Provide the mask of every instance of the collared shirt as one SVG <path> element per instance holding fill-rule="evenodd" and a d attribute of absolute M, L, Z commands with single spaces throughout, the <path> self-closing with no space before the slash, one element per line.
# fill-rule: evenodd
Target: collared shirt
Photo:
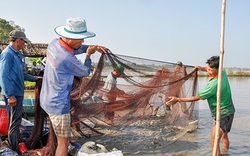
<path fill-rule="evenodd" d="M 32 67 L 30 68 L 35 69 L 39 69 L 39 66 L 37 65 L 32 65 Z"/>
<path fill-rule="evenodd" d="M 40 95 L 40 102 L 41 106 L 47 113 L 57 115 L 65 114 L 70 112 L 70 92 L 72 87 L 74 76 L 81 77 L 90 75 L 91 65 L 91 59 L 87 58 L 85 61 L 84 65 L 79 61 L 75 55 L 78 54 L 85 53 L 88 47 L 87 45 L 82 45 L 79 49 L 75 50 L 71 48 L 65 43 L 60 39 L 54 39 L 49 45 L 47 50 L 46 63 L 43 79 L 42 89 Z"/>
<path fill-rule="evenodd" d="M 2 52 L 0 55 L 0 85 L 2 88 L 2 95 L 8 98 L 11 96 L 24 96 L 24 80 L 32 81 L 36 81 L 36 77 L 28 74 L 24 72 L 24 66 L 23 57 L 21 53 L 13 48 L 11 45 L 8 45 Z"/>
<path fill-rule="evenodd" d="M 222 77 L 221 96 L 221 102 L 220 100 L 221 108 L 221 118 L 222 118 L 234 113 L 235 111 L 232 98 L 230 86 L 227 75 L 224 69 L 222 71 Z M 203 99 L 207 99 L 210 109 L 211 113 L 213 117 L 216 117 L 217 98 L 217 93 L 218 77 L 217 77 L 209 80 L 209 82 L 204 89 L 199 92 L 198 95 L 199 97 Z"/>
<path fill-rule="evenodd" d="M 104 93 L 102 98 L 103 100 L 103 102 L 108 103 L 114 103 L 116 100 L 118 89 L 117 86 L 117 80 L 115 76 L 114 76 L 112 72 L 111 72 L 106 79 L 103 88 Z"/>

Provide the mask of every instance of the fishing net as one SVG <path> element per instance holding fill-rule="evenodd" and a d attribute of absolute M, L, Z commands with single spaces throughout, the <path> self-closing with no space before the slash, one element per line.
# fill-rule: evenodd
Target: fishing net
<path fill-rule="evenodd" d="M 101 54 L 98 61 L 92 63 L 93 69 L 91 76 L 80 78 L 75 77 L 71 93 L 71 106 L 72 128 L 72 135 L 82 137 L 86 140 L 98 136 L 102 136 L 109 131 L 102 131 L 107 128 L 114 133 L 123 132 L 123 140 L 126 134 L 132 133 L 143 128 L 145 132 L 145 127 L 149 127 L 157 129 L 159 133 L 163 134 L 166 142 L 174 138 L 179 134 L 190 129 L 190 124 L 198 119 L 198 105 L 194 102 L 176 103 L 170 107 L 165 104 L 169 96 L 187 97 L 196 95 L 197 81 L 197 70 L 192 66 L 186 65 L 177 71 L 174 63 L 153 60 L 121 55 L 116 55 L 111 52 L 105 54 Z M 35 119 L 35 126 L 32 135 L 26 143 L 27 147 L 34 150 L 27 151 L 31 155 L 37 153 L 44 155 L 54 155 L 56 147 L 56 138 L 52 128 L 50 131 L 46 144 L 38 144 L 43 135 L 43 130 L 46 124 L 46 114 L 39 105 L 39 98 L 36 98 Z M 125 92 L 125 94 L 120 94 L 117 92 L 107 92 L 103 87 L 109 74 L 116 68 L 117 64 L 122 65 L 125 69 L 123 75 L 117 79 L 116 87 Z M 37 82 L 36 96 L 39 97 L 39 90 L 41 86 L 41 82 Z M 109 102 L 103 100 L 106 95 L 116 100 Z M 140 136 L 137 140 L 144 137 Z M 151 139 L 148 135 L 146 138 Z"/>

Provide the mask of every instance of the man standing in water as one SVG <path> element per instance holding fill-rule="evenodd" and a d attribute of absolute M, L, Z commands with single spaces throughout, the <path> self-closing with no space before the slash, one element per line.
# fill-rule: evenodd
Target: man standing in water
<path fill-rule="evenodd" d="M 186 68 L 181 61 L 177 61 L 175 64 L 175 66 L 174 75 L 173 75 L 175 79 L 180 79 L 184 78 L 187 74 Z M 179 83 L 176 83 L 176 87 L 174 84 L 173 87 L 176 91 L 175 96 L 178 97 L 182 97 L 183 95 L 184 89 L 183 85 L 184 81 L 180 81 Z M 183 103 L 180 103 L 181 111 L 186 114 L 189 115 L 188 110 L 188 109 L 185 102 L 181 102 Z M 177 108 L 178 110 L 178 107 Z M 180 115 L 180 112 L 179 113 Z"/>
<path fill-rule="evenodd" d="M 126 93 L 118 88 L 117 87 L 117 78 L 124 74 L 124 68 L 121 64 L 117 64 L 117 65 L 114 69 L 108 76 L 105 81 L 105 83 L 103 87 L 104 93 L 102 98 L 104 103 L 106 104 L 105 116 L 108 120 L 112 123 L 114 119 L 115 114 L 116 113 L 108 108 L 112 108 L 112 105 L 115 104 L 117 96 L 118 95 L 123 95 Z"/>
<path fill-rule="evenodd" d="M 170 100 L 166 102 L 167 105 L 171 105 L 176 103 L 177 102 L 189 102 L 207 99 L 214 122 L 212 129 L 211 140 L 212 149 L 213 151 L 213 147 L 215 138 L 215 123 L 216 119 L 217 99 L 217 92 L 219 64 L 219 56 L 213 56 L 207 60 L 207 66 L 205 67 L 196 66 L 197 69 L 203 71 L 207 71 L 208 75 L 209 75 L 210 79 L 208 83 L 205 88 L 198 93 L 198 95 L 191 97 L 181 98 L 173 96 L 169 96 Z M 220 112 L 221 112 L 220 126 L 219 137 L 219 142 L 221 138 L 222 140 L 222 149 L 224 150 L 228 150 L 229 148 L 229 142 L 228 133 L 230 132 L 234 116 L 235 110 L 232 99 L 231 91 L 230 86 L 227 75 L 225 70 L 223 68 L 222 72 L 222 76 L 221 97 L 221 108 Z M 220 152 L 219 143 L 216 152 L 217 156 L 219 156 Z"/>

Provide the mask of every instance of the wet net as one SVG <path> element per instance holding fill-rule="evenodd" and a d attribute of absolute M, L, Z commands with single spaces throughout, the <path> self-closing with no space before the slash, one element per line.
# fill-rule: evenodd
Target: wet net
<path fill-rule="evenodd" d="M 197 83 L 197 70 L 192 66 L 185 65 L 181 67 L 177 67 L 174 63 L 153 60 L 121 55 L 116 55 L 109 51 L 108 53 L 100 55 L 98 61 L 92 62 L 93 70 L 90 77 L 79 78 L 75 77 L 72 89 L 71 98 L 72 136 L 83 137 L 86 141 L 104 135 L 109 137 L 109 144 L 113 145 L 121 143 L 111 139 L 111 135 L 106 133 L 119 133 L 119 139 L 126 139 L 126 135 L 131 136 L 141 130 L 145 131 L 149 127 L 156 130 L 158 134 L 151 134 L 138 137 L 136 138 L 142 142 L 140 144 L 146 143 L 148 139 L 152 139 L 150 136 L 154 137 L 160 133 L 164 141 L 168 142 L 185 131 L 190 131 L 190 123 L 198 120 L 198 106 L 195 102 L 177 103 L 169 107 L 165 104 L 169 96 L 186 97 L 196 95 Z M 56 139 L 52 128 L 45 144 L 38 143 L 43 136 L 43 130 L 46 124 L 46 114 L 39 105 L 39 98 L 36 98 L 35 119 L 35 126 L 32 135 L 26 143 L 27 147 L 31 149 L 28 153 L 31 155 L 37 153 L 44 155 L 54 155 L 56 147 Z M 118 63 L 124 67 L 124 73 L 116 79 L 116 86 L 109 92 L 105 87 L 105 82 L 109 76 L 116 68 Z M 39 97 L 39 90 L 41 86 L 41 82 L 37 82 L 36 92 L 36 96 Z M 132 140 L 128 136 L 127 141 Z M 108 97 L 109 101 L 104 99 Z M 146 145 L 142 148 L 148 148 Z"/>

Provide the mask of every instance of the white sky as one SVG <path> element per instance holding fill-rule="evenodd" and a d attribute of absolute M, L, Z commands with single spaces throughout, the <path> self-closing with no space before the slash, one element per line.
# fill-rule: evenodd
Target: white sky
<path fill-rule="evenodd" d="M 172 62 L 181 61 L 185 64 L 192 65 L 205 65 L 206 60 L 211 56 L 220 54 L 221 16 L 222 0 L 123 0 L 66 0 L 45 0 L 41 1 L 33 0 L 13 0 L 9 1 L 0 0 L 0 17 L 8 21 L 12 20 L 18 25 L 25 28 L 27 37 L 34 43 L 48 43 L 53 39 L 58 37 L 54 32 L 54 27 L 66 24 L 66 18 L 76 16 L 83 17 L 87 22 L 87 26 L 89 30 L 94 32 L 98 35 L 93 38 L 84 40 L 86 44 L 98 44 L 108 47 L 113 53 L 163 61 Z M 227 0 L 226 15 L 225 47 L 224 64 L 225 67 L 237 67 L 250 68 L 250 48 L 249 44 L 250 38 L 250 22 L 249 18 L 250 12 L 250 0 Z"/>

